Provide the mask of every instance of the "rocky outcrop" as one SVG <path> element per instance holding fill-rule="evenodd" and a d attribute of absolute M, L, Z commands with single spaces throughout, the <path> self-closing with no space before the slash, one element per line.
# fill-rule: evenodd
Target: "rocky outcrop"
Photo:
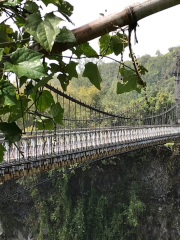
<path fill-rule="evenodd" d="M 146 240 L 180 240 L 180 155 L 179 146 L 177 143 L 174 147 L 170 147 L 159 146 L 146 149 L 142 149 L 132 153 L 124 154 L 114 158 L 93 164 L 88 168 L 81 170 L 77 170 L 69 179 L 68 193 L 72 201 L 72 206 L 75 206 L 78 198 L 83 195 L 86 199 L 92 186 L 90 183 L 93 181 L 99 196 L 104 196 L 107 200 L 109 195 L 115 206 L 118 191 L 118 187 L 122 182 L 126 183 L 120 188 L 125 190 L 132 182 L 136 182 L 136 191 L 141 201 L 145 206 L 143 214 L 138 215 L 138 223 L 141 239 Z M 38 206 L 35 195 L 31 196 L 28 192 L 10 201 L 2 203 L 0 207 L 0 240 L 35 240 L 29 223 L 32 211 L 36 211 L 37 222 L 31 219 L 31 223 L 38 226 L 38 218 L 42 211 L 37 211 Z M 53 193 L 52 184 L 47 184 L 39 189 L 39 193 L 42 197 L 39 199 L 46 199 L 46 195 L 49 191 Z M 1 187 L 1 197 L 4 193 L 5 189 L 9 189 L 10 182 Z M 48 232 L 45 227 L 42 233 L 43 239 L 48 239 Z M 10 186 L 17 187 L 22 188 L 22 184 L 13 182 Z M 82 191 L 80 182 L 84 181 L 85 185 Z M 125 193 L 127 196 L 132 189 Z M 49 214 L 53 211 L 52 205 Z"/>

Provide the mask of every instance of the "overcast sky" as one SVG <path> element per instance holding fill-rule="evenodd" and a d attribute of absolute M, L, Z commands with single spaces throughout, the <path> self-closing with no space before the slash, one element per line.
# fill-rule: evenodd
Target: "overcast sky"
<path fill-rule="evenodd" d="M 137 29 L 137 35 L 139 43 L 132 47 L 133 48 L 137 56 L 141 56 L 145 54 L 155 55 L 156 50 L 160 50 L 161 53 L 167 53 L 169 47 L 176 46 L 180 46 L 180 5 L 178 5 L 143 19 L 138 22 L 139 26 Z M 75 28 L 79 27 L 83 25 L 99 18 L 100 17 L 99 13 L 103 13 L 108 14 L 122 11 L 127 6 L 137 2 L 144 2 L 144 0 L 125 0 L 127 1 L 113 0 L 108 1 L 100 0 L 93 0 L 89 1 L 85 0 L 78 0 L 76 1 L 72 0 L 68 0 L 74 7 L 74 13 L 71 18 L 75 24 Z M 92 45 L 95 46 L 94 43 L 93 41 Z M 107 10 L 107 13 L 104 11 Z M 74 27 L 70 27 L 73 29 Z M 134 42 L 134 38 L 132 42 Z"/>

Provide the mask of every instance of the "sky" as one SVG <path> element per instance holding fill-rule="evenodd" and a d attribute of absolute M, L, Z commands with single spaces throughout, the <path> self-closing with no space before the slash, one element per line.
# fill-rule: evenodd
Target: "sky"
<path fill-rule="evenodd" d="M 138 44 L 134 45 L 134 38 L 132 39 L 133 49 L 137 57 L 147 54 L 154 56 L 157 50 L 164 54 L 168 52 L 168 48 L 180 45 L 180 29 L 179 25 L 180 21 L 180 5 L 176 6 L 155 14 L 143 19 L 138 22 L 139 26 L 137 29 Z M 70 29 L 79 27 L 99 18 L 100 17 L 99 13 L 103 13 L 106 15 L 124 10 L 124 8 L 137 2 L 144 2 L 144 0 L 124 0 L 126 1 L 118 0 L 93 0 L 89 1 L 85 0 L 78 0 L 76 1 L 72 0 L 68 0 L 74 7 L 74 12 L 71 18 L 75 25 L 70 27 Z M 91 41 L 91 45 L 97 49 L 98 49 L 97 40 L 95 41 Z M 107 12 L 104 11 L 107 10 Z"/>

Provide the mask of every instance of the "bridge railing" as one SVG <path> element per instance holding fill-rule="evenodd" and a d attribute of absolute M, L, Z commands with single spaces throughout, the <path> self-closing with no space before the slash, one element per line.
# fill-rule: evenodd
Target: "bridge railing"
<path fill-rule="evenodd" d="M 64 110 L 62 124 L 58 125 L 53 122 L 54 128 L 50 131 L 48 131 L 39 127 L 38 123 L 43 122 L 45 118 L 49 118 L 48 111 L 37 115 L 36 111 L 27 113 L 23 120 L 18 120 L 18 125 L 24 130 L 24 134 L 20 142 L 16 143 L 11 146 L 9 146 L 7 141 L 4 141 L 3 136 L 0 134 L 0 142 L 2 142 L 6 149 L 4 160 L 1 164 L 10 163 L 16 161 L 24 161 L 41 158 L 48 156 L 58 155 L 75 151 L 79 151 L 111 144 L 122 144 L 128 141 L 138 141 L 159 136 L 166 136 L 180 133 L 178 132 L 179 127 L 174 126 L 175 122 L 175 106 L 161 114 L 152 116 L 149 115 L 143 116 L 137 114 L 134 108 L 126 114 L 113 114 L 96 108 L 81 102 L 65 94 L 49 85 L 45 85 L 54 93 L 54 99 L 61 104 L 61 106 Z M 8 114 L 3 117 L 8 121 Z"/>
<path fill-rule="evenodd" d="M 180 127 L 176 126 L 145 126 L 133 128 L 133 126 L 128 128 L 127 127 L 121 128 L 117 127 L 113 128 L 104 128 L 87 130 L 87 129 L 77 131 L 73 131 L 57 132 L 54 136 L 54 132 L 43 135 L 42 132 L 38 134 L 32 135 L 27 136 L 22 138 L 21 141 L 16 143 L 16 146 L 13 144 L 9 147 L 8 142 L 1 139 L 0 142 L 2 142 L 7 151 L 5 152 L 4 160 L 1 165 L 9 163 L 20 162 L 24 162 L 32 160 L 45 158 L 49 156 L 53 157 L 55 156 L 59 156 L 66 153 L 80 152 L 83 151 L 96 148 L 100 148 L 112 145 L 120 145 L 132 142 L 136 143 L 140 141 L 144 141 L 154 139 L 171 136 L 176 136 L 180 134 Z"/>

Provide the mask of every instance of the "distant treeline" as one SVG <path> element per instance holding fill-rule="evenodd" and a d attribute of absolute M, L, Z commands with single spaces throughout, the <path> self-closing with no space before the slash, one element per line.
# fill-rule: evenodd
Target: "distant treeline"
<path fill-rule="evenodd" d="M 118 63 L 114 62 L 107 63 L 101 62 L 99 63 L 99 67 L 101 75 L 103 80 L 101 85 L 102 89 L 101 91 L 97 90 L 89 81 L 87 78 L 82 77 L 81 63 L 79 69 L 79 75 L 78 79 L 73 79 L 68 87 L 67 93 L 74 97 L 95 107 L 103 109 L 103 110 L 115 113 L 120 113 L 131 106 L 138 102 L 143 98 L 151 91 L 155 89 L 153 95 L 149 98 L 148 102 L 144 102 L 141 110 L 146 108 L 151 109 L 151 112 L 161 112 L 161 110 L 166 109 L 172 105 L 174 101 L 174 91 L 175 87 L 174 77 L 173 73 L 175 72 L 176 62 L 176 56 L 180 54 L 180 47 L 170 47 L 168 53 L 163 55 L 159 50 L 156 52 L 156 56 L 152 57 L 147 54 L 143 56 L 138 58 L 138 63 L 144 66 L 148 71 L 142 78 L 147 84 L 146 91 L 142 90 L 142 94 L 139 94 L 135 91 L 130 92 L 119 95 L 116 94 L 116 85 L 120 78 L 118 71 L 119 67 Z M 52 81 L 52 84 L 58 86 L 60 85 L 58 79 L 54 78 Z M 130 66 L 132 65 L 130 61 L 126 61 L 126 65 Z M 157 88 L 156 85 L 161 81 L 162 81 L 160 85 Z M 146 110 L 144 113 L 146 114 Z"/>

